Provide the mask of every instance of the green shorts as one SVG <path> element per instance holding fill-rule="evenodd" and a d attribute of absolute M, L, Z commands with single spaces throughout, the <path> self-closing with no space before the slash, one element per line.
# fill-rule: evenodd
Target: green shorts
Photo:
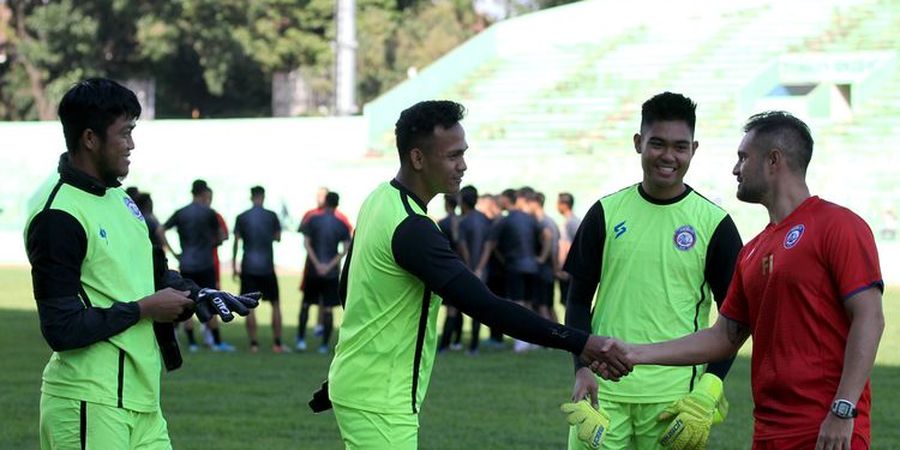
<path fill-rule="evenodd" d="M 657 441 L 671 421 L 658 421 L 657 417 L 672 402 L 660 403 L 620 403 L 600 400 L 600 404 L 610 416 L 610 424 L 602 446 L 602 450 L 658 450 L 662 448 Z M 575 427 L 569 427 L 568 450 L 586 450 L 590 449 L 578 439 Z"/>
<path fill-rule="evenodd" d="M 351 450 L 416 450 L 419 424 L 417 414 L 380 414 L 341 406 L 335 403 L 333 407 L 339 430 L 346 449 Z"/>
<path fill-rule="evenodd" d="M 172 450 L 165 419 L 160 411 L 145 413 L 104 405 L 42 394 L 40 402 L 40 440 L 42 450 L 119 449 Z"/>

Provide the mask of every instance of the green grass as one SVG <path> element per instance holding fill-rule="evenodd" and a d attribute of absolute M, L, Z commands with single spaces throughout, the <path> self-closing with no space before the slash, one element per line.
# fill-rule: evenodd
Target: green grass
<path fill-rule="evenodd" d="M 259 354 L 246 353 L 246 336 L 241 323 L 225 326 L 224 337 L 239 346 L 239 353 L 216 354 L 205 351 L 186 355 L 183 369 L 163 375 L 162 403 L 175 449 L 342 449 L 333 413 L 315 415 L 309 413 L 305 403 L 327 373 L 329 357 L 313 353 L 277 355 L 268 352 L 269 327 L 260 327 L 263 349 Z M 483 348 L 480 355 L 472 358 L 457 351 L 439 356 L 427 399 L 420 415 L 420 449 L 565 449 L 566 428 L 556 406 L 570 395 L 572 379 L 569 356 L 557 351 L 537 351 L 522 355 Z M 41 336 L 31 294 L 29 273 L 23 268 L 0 268 L 0 282 L 5 294 L 0 300 L 0 360 L 2 365 L 0 449 L 36 448 L 40 375 L 50 351 Z M 885 298 L 887 326 L 872 379 L 874 397 L 872 449 L 900 449 L 900 430 L 896 425 L 896 406 L 900 400 L 900 352 L 895 345 L 900 337 L 900 288 L 891 288 Z M 740 356 L 725 383 L 732 410 L 727 421 L 712 430 L 709 449 L 749 449 L 752 427 L 748 358 Z M 297 324 L 297 277 L 283 277 L 281 286 L 286 324 Z M 267 322 L 268 306 L 261 306 L 260 321 Z M 284 335 L 292 339 L 296 329 L 288 327 Z"/>

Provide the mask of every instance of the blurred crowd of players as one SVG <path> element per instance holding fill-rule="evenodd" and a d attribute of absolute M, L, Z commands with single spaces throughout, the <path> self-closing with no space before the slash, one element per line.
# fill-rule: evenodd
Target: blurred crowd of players
<path fill-rule="evenodd" d="M 257 185 L 250 189 L 251 207 L 237 216 L 230 231 L 228 221 L 212 207 L 213 191 L 206 181 L 197 178 L 191 185 L 192 202 L 172 213 L 164 223 L 154 213 L 152 195 L 133 186 L 126 190 L 146 218 L 154 246 L 160 246 L 178 261 L 180 272 L 204 287 L 221 289 L 221 271 L 219 248 L 233 232 L 232 274 L 242 293 L 260 291 L 272 310 L 272 352 L 307 351 L 310 306 L 317 306 L 317 315 L 312 331 L 319 344 L 318 353 L 329 354 L 333 347 L 334 320 L 332 309 L 340 305 L 339 280 L 342 261 L 350 247 L 353 225 L 339 209 L 339 194 L 323 187 L 317 191 L 317 206 L 305 212 L 296 231 L 303 234 L 306 259 L 300 284 L 301 304 L 297 325 L 297 334 L 292 346 L 282 340 L 281 298 L 275 268 L 273 245 L 281 240 L 282 224 L 276 213 L 264 207 L 265 189 Z M 546 195 L 529 187 L 503 190 L 499 195 L 481 193 L 469 184 L 457 194 L 444 196 L 444 217 L 436 222 L 450 242 L 453 250 L 497 295 L 511 299 L 558 323 L 554 305 L 558 286 L 561 300 L 566 298 L 569 276 L 562 268 L 572 240 L 582 220 L 573 213 L 574 196 L 565 192 L 557 194 L 556 208 L 563 221 L 558 224 L 545 211 Z M 477 355 L 482 342 L 480 323 L 470 319 L 470 337 L 465 347 L 463 340 L 464 315 L 448 305 L 438 347 L 440 352 L 465 349 L 468 355 Z M 195 352 L 204 347 L 216 352 L 234 352 L 236 347 L 222 339 L 219 321 L 214 318 L 197 333 L 193 319 L 183 322 L 182 331 L 189 351 Z M 259 352 L 255 312 L 251 311 L 245 322 L 251 352 Z M 485 344 L 495 348 L 503 348 L 503 334 L 490 329 Z M 166 233 L 173 228 L 178 236 L 180 254 L 169 243 Z M 530 344 L 514 340 L 513 351 L 522 352 L 532 349 Z"/>

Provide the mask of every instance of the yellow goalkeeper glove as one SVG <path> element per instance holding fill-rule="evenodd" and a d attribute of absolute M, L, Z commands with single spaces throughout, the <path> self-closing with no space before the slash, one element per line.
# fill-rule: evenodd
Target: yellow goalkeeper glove
<path fill-rule="evenodd" d="M 593 449 L 599 449 L 606 434 L 610 421 L 610 415 L 601 408 L 595 409 L 586 398 L 578 402 L 561 404 L 560 410 L 567 415 L 566 419 L 570 425 L 576 427 L 578 439 Z"/>
<path fill-rule="evenodd" d="M 728 403 L 724 396 L 722 380 L 710 373 L 705 373 L 700 379 L 692 392 L 667 407 L 659 416 L 659 421 L 673 420 L 660 437 L 659 442 L 665 448 L 671 450 L 700 450 L 706 448 L 711 426 L 724 421 L 728 411 Z"/>

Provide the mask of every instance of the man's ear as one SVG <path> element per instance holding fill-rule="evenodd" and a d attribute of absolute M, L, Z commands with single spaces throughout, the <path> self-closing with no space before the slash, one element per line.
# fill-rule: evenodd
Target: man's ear
<path fill-rule="evenodd" d="M 633 141 L 635 150 L 639 155 L 641 152 L 641 137 L 640 133 L 635 133 L 633 137 Z"/>
<path fill-rule="evenodd" d="M 693 141 L 692 144 L 692 148 L 691 155 L 694 156 L 699 146 L 699 142 L 697 141 Z"/>
<path fill-rule="evenodd" d="M 419 171 L 417 170 L 422 170 L 425 164 L 425 155 L 423 150 L 415 146 L 410 152 L 410 161 L 413 169 Z"/>
<path fill-rule="evenodd" d="M 82 132 L 81 138 L 81 144 L 83 148 L 87 150 L 92 151 L 99 149 L 101 145 L 101 141 L 100 136 L 95 133 L 93 129 L 87 128 Z"/>

